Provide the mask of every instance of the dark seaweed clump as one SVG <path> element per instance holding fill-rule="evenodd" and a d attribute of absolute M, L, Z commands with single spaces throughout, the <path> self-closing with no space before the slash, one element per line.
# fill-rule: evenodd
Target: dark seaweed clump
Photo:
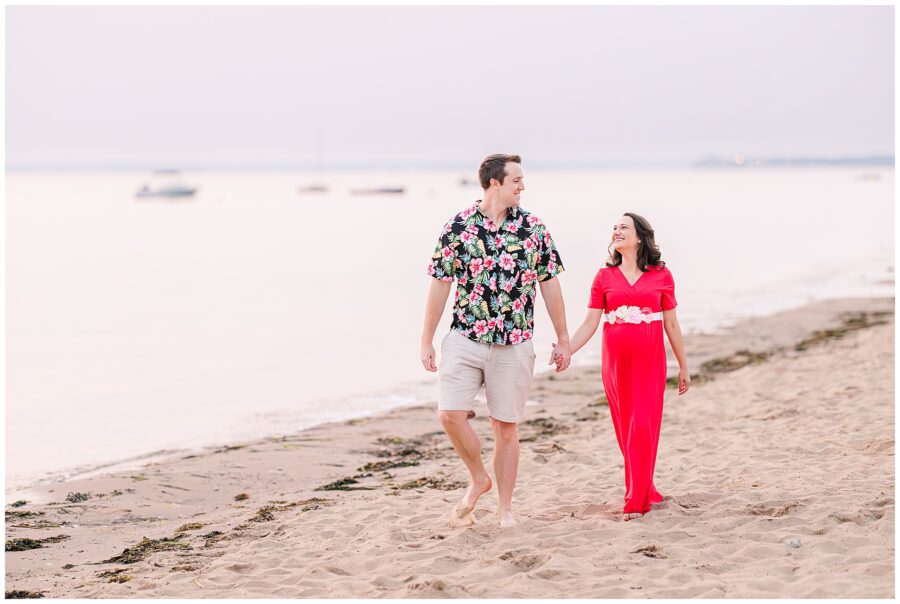
<path fill-rule="evenodd" d="M 299 508 L 301 512 L 305 512 L 318 509 L 332 505 L 333 501 L 329 499 L 319 498 L 312 498 L 289 503 L 269 504 L 259 509 L 254 516 L 249 519 L 250 522 L 266 522 L 274 520 L 276 512 L 281 512 L 296 508 Z"/>
<path fill-rule="evenodd" d="M 771 352 L 753 352 L 746 350 L 740 350 L 728 356 L 716 358 L 703 363 L 701 366 L 701 373 L 721 373 L 734 371 L 742 368 L 748 365 L 764 363 L 773 353 Z"/>
<path fill-rule="evenodd" d="M 127 569 L 116 569 L 114 570 L 104 571 L 98 574 L 98 578 L 108 578 L 108 582 L 113 583 L 123 583 L 132 580 L 132 576 L 124 574 Z"/>
<path fill-rule="evenodd" d="M 519 442 L 532 442 L 558 434 L 570 431 L 571 427 L 564 424 L 551 417 L 552 418 L 536 418 L 523 422 L 525 434 L 519 438 Z"/>
<path fill-rule="evenodd" d="M 44 597 L 43 592 L 39 592 L 24 590 L 10 590 L 5 592 L 5 599 L 31 599 L 42 598 Z"/>
<path fill-rule="evenodd" d="M 405 482 L 392 488 L 396 490 L 403 490 L 423 488 L 430 488 L 440 490 L 454 490 L 464 488 L 468 485 L 462 482 L 452 481 L 445 479 L 430 477 L 423 477 L 418 479 Z"/>
<path fill-rule="evenodd" d="M 70 493 L 66 496 L 65 501 L 71 503 L 78 503 L 86 501 L 91 498 L 90 493 L 73 492 L 75 493 Z"/>
<path fill-rule="evenodd" d="M 835 339 L 841 339 L 849 332 L 873 326 L 888 323 L 883 317 L 892 315 L 892 312 L 882 311 L 876 312 L 854 312 L 843 314 L 843 325 L 837 328 L 814 331 L 809 337 L 795 344 L 794 350 L 799 351 L 806 351 L 809 347 Z"/>
<path fill-rule="evenodd" d="M 43 547 L 38 540 L 27 538 L 18 538 L 16 539 L 12 539 L 6 540 L 5 549 L 6 552 L 24 551 Z"/>
<path fill-rule="evenodd" d="M 44 512 L 23 511 L 19 510 L 5 510 L 5 517 L 6 521 L 30 518 L 38 516 L 44 515 Z"/>
<path fill-rule="evenodd" d="M 370 474 L 359 474 L 352 477 L 346 477 L 316 488 L 316 491 L 336 490 L 341 491 L 366 490 L 374 490 L 376 487 L 352 486 L 353 485 L 359 484 L 359 479 L 369 477 L 372 475 Z"/>
<path fill-rule="evenodd" d="M 416 459 L 410 460 L 405 459 L 397 460 L 396 461 L 392 460 L 376 462 L 370 462 L 357 469 L 362 472 L 382 472 L 390 469 L 404 467 L 418 466 L 420 462 Z"/>
<path fill-rule="evenodd" d="M 202 523 L 197 522 L 185 524 L 178 528 L 176 532 L 181 533 L 186 531 L 197 530 L 201 529 L 205 525 Z"/>
<path fill-rule="evenodd" d="M 20 528 L 40 529 L 51 528 L 56 528 L 69 525 L 69 523 L 64 522 L 62 523 L 40 519 L 32 522 L 26 521 L 12 524 L 13 527 Z"/>
<path fill-rule="evenodd" d="M 69 539 L 70 535 L 56 535 L 58 536 L 49 537 L 41 539 L 21 538 L 7 540 L 5 546 L 5 551 L 10 552 L 21 551 L 42 548 L 44 543 L 57 543 Z"/>
<path fill-rule="evenodd" d="M 179 541 L 183 536 L 181 533 L 173 537 L 156 539 L 148 539 L 144 537 L 141 542 L 134 546 L 126 549 L 120 554 L 103 561 L 100 563 L 111 563 L 132 564 L 140 561 L 153 553 L 162 551 L 183 550 L 191 549 L 190 545 Z"/>

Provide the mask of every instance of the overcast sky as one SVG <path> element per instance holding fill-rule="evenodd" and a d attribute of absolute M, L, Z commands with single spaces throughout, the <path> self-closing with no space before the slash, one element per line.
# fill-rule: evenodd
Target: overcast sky
<path fill-rule="evenodd" d="M 710 155 L 826 156 L 894 153 L 894 7 L 260 7 L 6 7 L 6 113 L 8 165 L 221 165 L 316 164 L 319 147 L 325 165 L 469 163 L 492 151 L 518 152 L 535 162 L 580 161 L 691 160 Z"/>

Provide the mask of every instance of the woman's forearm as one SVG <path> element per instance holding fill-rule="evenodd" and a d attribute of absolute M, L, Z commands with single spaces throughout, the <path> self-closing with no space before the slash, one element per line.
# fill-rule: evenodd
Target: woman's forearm
<path fill-rule="evenodd" d="M 595 311 L 599 315 L 595 317 L 590 314 L 580 326 L 579 326 L 570 340 L 570 348 L 573 355 L 589 341 L 597 330 L 599 323 L 599 318 L 602 317 L 602 311 Z"/>
<path fill-rule="evenodd" d="M 683 336 L 677 319 L 666 319 L 664 323 L 665 330 L 674 354 L 681 370 L 688 370 L 687 361 L 685 351 Z"/>

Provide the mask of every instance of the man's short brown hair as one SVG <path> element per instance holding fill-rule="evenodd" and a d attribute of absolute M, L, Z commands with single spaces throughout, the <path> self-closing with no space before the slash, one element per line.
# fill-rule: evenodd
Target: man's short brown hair
<path fill-rule="evenodd" d="M 479 178 L 482 188 L 486 190 L 490 187 L 491 179 L 495 179 L 502 185 L 505 177 L 505 166 L 507 162 L 511 162 L 521 164 L 521 157 L 517 155 L 497 154 L 492 154 L 484 159 L 479 169 Z"/>

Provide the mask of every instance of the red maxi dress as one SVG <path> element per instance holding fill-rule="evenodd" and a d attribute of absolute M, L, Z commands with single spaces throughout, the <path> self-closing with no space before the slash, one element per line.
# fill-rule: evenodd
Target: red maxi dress
<path fill-rule="evenodd" d="M 650 510 L 650 506 L 664 499 L 652 483 L 659 439 L 667 369 L 662 320 L 648 320 L 652 314 L 675 308 L 674 279 L 666 267 L 651 266 L 631 286 L 619 267 L 607 267 L 599 269 L 592 286 L 589 308 L 604 309 L 602 348 L 602 379 L 619 446 L 624 458 L 625 482 L 624 513 L 644 513 Z"/>

